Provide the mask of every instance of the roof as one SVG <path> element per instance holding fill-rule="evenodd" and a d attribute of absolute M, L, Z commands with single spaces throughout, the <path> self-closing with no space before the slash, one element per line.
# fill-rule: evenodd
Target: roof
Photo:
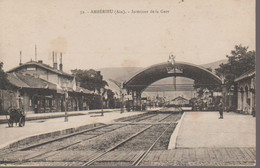
<path fill-rule="evenodd" d="M 14 73 L 7 73 L 8 75 L 7 79 L 9 80 L 11 84 L 17 87 L 26 88 L 43 89 L 49 89 L 56 90 L 56 88 L 57 88 L 55 84 L 49 82 L 39 78 L 36 78 L 28 74 L 16 73 L 12 72 Z"/>
<path fill-rule="evenodd" d="M 81 92 L 87 94 L 91 94 L 93 92 L 89 90 L 84 88 L 80 87 L 77 86 L 77 87 L 76 91 L 79 92 Z"/>
<path fill-rule="evenodd" d="M 30 61 L 28 62 L 27 62 L 23 64 L 13 68 L 6 72 L 9 72 L 7 73 L 13 72 L 18 69 L 22 67 L 30 65 L 34 65 L 42 68 L 53 72 L 57 74 L 69 77 L 73 77 L 74 76 L 63 71 L 61 71 L 50 66 L 46 64 L 34 61 Z"/>
<path fill-rule="evenodd" d="M 11 84 L 17 87 L 23 87 L 21 88 L 31 87 L 28 85 L 16 76 L 15 73 L 7 73 L 7 78 Z"/>
<path fill-rule="evenodd" d="M 66 90 L 69 92 L 75 92 L 88 94 L 92 94 L 93 92 L 87 89 L 77 86 L 76 85 L 76 90 L 72 90 L 74 89 L 70 87 L 63 87 L 61 88 L 65 91 Z"/>
<path fill-rule="evenodd" d="M 246 72 L 237 78 L 236 77 L 235 82 L 237 82 L 246 78 L 248 78 L 254 76 L 256 72 L 255 69 L 251 69 L 253 70 L 250 70 Z"/>
<path fill-rule="evenodd" d="M 163 62 L 165 63 L 156 64 L 149 67 L 137 73 L 130 78 L 125 82 L 124 83 L 124 88 L 131 90 L 139 91 L 143 91 L 145 89 L 154 82 L 164 78 L 175 76 L 179 76 L 188 78 L 199 81 L 201 85 L 215 85 L 217 86 L 222 84 L 222 82 L 220 78 L 219 77 L 203 67 L 196 65 L 188 63 L 182 62 L 176 62 L 174 67 L 171 63 L 167 62 Z"/>
<path fill-rule="evenodd" d="M 66 88 L 65 87 L 61 87 L 61 88 L 55 84 L 52 83 L 40 78 L 36 78 L 33 76 L 32 75 L 12 72 L 13 73 L 6 73 L 8 74 L 7 78 L 11 84 L 17 87 L 22 88 L 41 89 L 46 89 L 57 90 L 58 93 L 66 93 L 64 92 Z M 76 86 L 76 90 L 73 90 L 71 87 L 67 88 L 68 92 L 75 92 L 89 94 L 93 93 L 89 90 L 78 86 Z"/>
<path fill-rule="evenodd" d="M 194 97 L 190 99 L 190 101 L 197 100 L 197 99 L 198 98 Z"/>
<path fill-rule="evenodd" d="M 188 101 L 188 100 L 180 96 L 179 96 L 175 98 L 170 101 L 174 101 L 180 99 Z"/>

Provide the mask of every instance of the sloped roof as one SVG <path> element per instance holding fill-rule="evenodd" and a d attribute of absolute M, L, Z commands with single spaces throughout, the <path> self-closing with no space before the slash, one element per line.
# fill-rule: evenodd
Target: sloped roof
<path fill-rule="evenodd" d="M 93 92 L 87 89 L 77 86 L 76 85 L 76 90 L 72 90 L 74 89 L 70 87 L 62 87 L 63 90 L 66 90 L 66 88 L 68 92 L 75 92 L 88 94 L 92 94 Z"/>
<path fill-rule="evenodd" d="M 78 86 L 77 85 L 76 92 L 81 92 L 87 94 L 91 94 L 93 92 L 89 90 Z"/>
<path fill-rule="evenodd" d="M 6 72 L 9 72 L 7 73 L 13 72 L 18 69 L 22 67 L 30 65 L 34 65 L 42 68 L 53 72 L 57 74 L 69 77 L 73 77 L 74 76 L 63 71 L 61 71 L 50 66 L 46 64 L 37 62 L 35 61 L 30 61 L 28 62 L 27 62 L 23 64 L 13 68 Z"/>
<path fill-rule="evenodd" d="M 256 72 L 255 69 L 251 69 L 253 70 L 250 70 L 246 72 L 237 78 L 236 77 L 235 82 L 237 82 L 246 78 L 251 77 L 254 75 L 255 75 Z"/>
<path fill-rule="evenodd" d="M 58 87 L 57 85 L 40 78 L 36 78 L 33 76 L 28 74 L 24 74 L 17 72 L 13 72 L 11 73 L 7 73 L 7 78 L 11 84 L 17 87 L 22 88 L 42 89 L 46 89 L 57 90 L 57 92 L 61 93 L 65 93 L 64 90 L 67 89 L 69 93 L 70 92 L 75 92 L 87 94 L 92 94 L 93 92 L 87 89 L 77 86 L 76 85 L 76 90 L 74 90 L 70 87 Z"/>
<path fill-rule="evenodd" d="M 23 87 L 28 88 L 31 86 L 28 85 L 16 76 L 15 73 L 7 73 L 7 78 L 11 84 L 17 87 L 20 87 L 25 88 Z"/>
<path fill-rule="evenodd" d="M 36 78 L 28 74 L 16 73 L 12 72 L 14 73 L 7 73 L 8 75 L 7 79 L 9 80 L 11 84 L 18 87 L 27 88 L 32 88 L 37 89 L 35 88 L 42 89 L 47 89 L 56 90 L 56 85 L 45 80 L 38 78 Z"/>
<path fill-rule="evenodd" d="M 179 96 L 175 98 L 170 101 L 174 101 L 180 99 L 188 101 L 188 100 L 180 96 Z"/>

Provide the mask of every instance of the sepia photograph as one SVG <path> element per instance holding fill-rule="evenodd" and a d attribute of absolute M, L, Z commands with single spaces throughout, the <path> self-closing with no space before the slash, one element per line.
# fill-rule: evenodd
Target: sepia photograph
<path fill-rule="evenodd" d="M 60 166 L 95 166 L 114 167 L 123 166 L 127 167 L 142 166 L 214 166 L 256 166 L 256 160 L 256 4 L 256 0 L 120 0 L 0 0 L 0 167 L 21 166 L 41 166 L 45 167 Z"/>

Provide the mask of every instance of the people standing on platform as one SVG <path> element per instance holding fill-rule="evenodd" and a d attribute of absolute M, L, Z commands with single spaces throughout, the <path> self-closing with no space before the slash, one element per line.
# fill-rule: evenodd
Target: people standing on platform
<path fill-rule="evenodd" d="M 219 105 L 218 103 L 218 108 L 220 116 L 219 119 L 223 119 L 223 117 L 224 105 L 223 98 L 220 98 Z"/>

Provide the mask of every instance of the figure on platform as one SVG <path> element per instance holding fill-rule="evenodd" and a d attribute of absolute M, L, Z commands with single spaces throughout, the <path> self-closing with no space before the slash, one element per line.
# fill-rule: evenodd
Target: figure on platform
<path fill-rule="evenodd" d="M 220 116 L 219 119 L 223 119 L 223 115 L 224 107 L 223 98 L 220 98 L 219 105 L 218 103 L 218 108 Z"/>

